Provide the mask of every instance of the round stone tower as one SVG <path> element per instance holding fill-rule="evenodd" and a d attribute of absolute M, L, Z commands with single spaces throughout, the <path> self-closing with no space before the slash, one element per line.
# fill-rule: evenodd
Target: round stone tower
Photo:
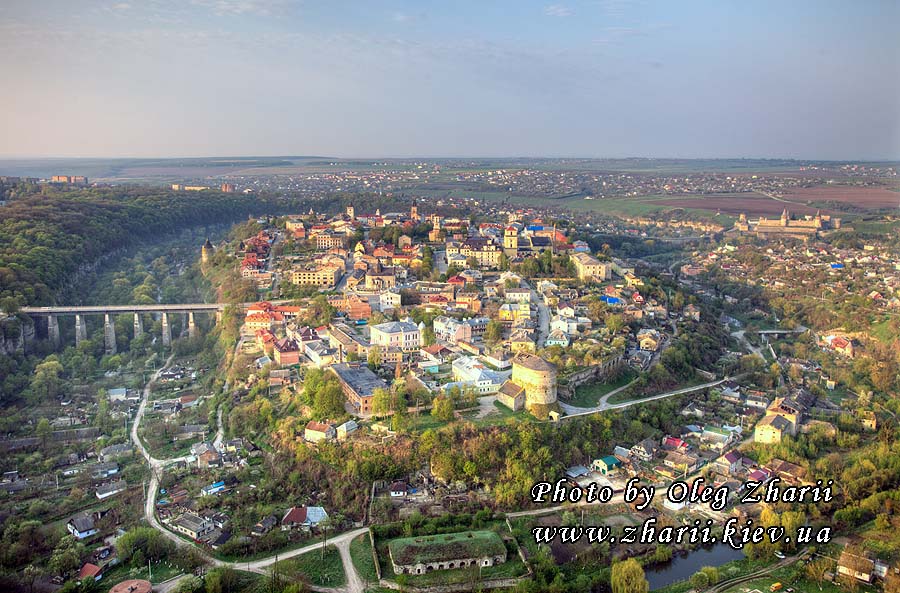
<path fill-rule="evenodd" d="M 538 356 L 526 353 L 519 353 L 512 360 L 512 382 L 522 387 L 525 392 L 525 408 L 532 413 L 536 412 L 535 408 L 543 409 L 545 416 L 547 408 L 555 406 L 557 399 L 557 370 L 555 365 L 544 360 Z"/>

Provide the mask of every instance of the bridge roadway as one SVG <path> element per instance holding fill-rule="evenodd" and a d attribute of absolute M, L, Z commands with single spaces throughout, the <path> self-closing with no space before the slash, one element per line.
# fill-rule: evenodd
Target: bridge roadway
<path fill-rule="evenodd" d="M 177 312 L 222 311 L 228 305 L 220 303 L 188 303 L 186 304 L 163 304 L 141 305 L 105 305 L 71 306 L 25 307 L 20 308 L 19 312 L 28 315 L 65 315 L 88 314 L 104 314 L 152 312 Z"/>

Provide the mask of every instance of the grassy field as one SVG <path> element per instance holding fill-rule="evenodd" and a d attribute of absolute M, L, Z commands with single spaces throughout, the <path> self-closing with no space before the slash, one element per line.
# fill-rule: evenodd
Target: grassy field
<path fill-rule="evenodd" d="M 655 395 L 654 393 L 647 394 L 643 393 L 637 394 L 633 392 L 634 387 L 632 387 L 616 394 L 612 396 L 608 399 L 608 403 L 613 404 L 623 403 L 629 401 L 638 400 Z M 669 389 L 665 389 L 664 392 L 676 391 L 709 382 L 705 379 L 699 378 L 688 382 L 680 384 Z"/>
<path fill-rule="evenodd" d="M 123 564 L 115 567 L 104 574 L 103 581 L 108 588 L 120 582 L 131 579 L 142 579 L 149 580 L 154 584 L 161 583 L 183 573 L 182 570 L 166 562 L 163 562 L 152 565 L 152 578 L 148 579 L 148 567 L 145 565 L 138 568 L 133 568 Z"/>
<path fill-rule="evenodd" d="M 493 402 L 494 410 L 490 411 L 487 415 L 481 418 L 476 418 L 477 412 L 468 412 L 462 416 L 479 427 L 491 426 L 506 423 L 513 419 L 516 423 L 531 422 L 535 420 L 534 416 L 523 410 L 517 411 L 513 411 L 496 401 Z"/>
<path fill-rule="evenodd" d="M 323 558 L 320 549 L 286 560 L 277 562 L 278 573 L 285 578 L 305 581 L 315 586 L 330 587 L 339 587 L 346 584 L 346 578 L 338 550 L 334 546 L 328 545 Z"/>
<path fill-rule="evenodd" d="M 571 405 L 579 407 L 591 407 L 596 406 L 600 398 L 610 392 L 627 384 L 637 376 L 630 368 L 622 377 L 615 381 L 610 383 L 594 383 L 582 385 L 575 389 L 575 393 L 572 399 L 566 402 Z"/>
<path fill-rule="evenodd" d="M 895 333 L 891 327 L 890 319 L 887 319 L 871 326 L 869 333 L 881 342 L 889 345 L 896 337 Z"/>
<path fill-rule="evenodd" d="M 350 554 L 354 565 L 360 577 L 367 582 L 376 582 L 378 579 L 369 536 L 367 533 L 354 538 L 351 542 L 350 547 Z"/>

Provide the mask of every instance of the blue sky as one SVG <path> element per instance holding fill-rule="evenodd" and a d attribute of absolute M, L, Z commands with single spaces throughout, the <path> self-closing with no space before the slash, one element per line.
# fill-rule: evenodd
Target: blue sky
<path fill-rule="evenodd" d="M 585 0 L 451 2 L 252 0 L 6 0 L 0 3 L 0 71 L 5 89 L 0 96 L 0 156 L 158 156 L 281 155 L 385 156 L 786 157 L 833 159 L 900 159 L 900 1 L 881 1 Z"/>

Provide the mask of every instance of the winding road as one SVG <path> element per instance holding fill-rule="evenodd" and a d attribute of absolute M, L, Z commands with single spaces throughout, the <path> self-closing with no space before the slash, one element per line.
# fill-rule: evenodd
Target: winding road
<path fill-rule="evenodd" d="M 719 385 L 730 379 L 728 377 L 718 380 L 684 388 L 624 402 L 616 404 L 610 404 L 608 401 L 609 397 L 628 387 L 631 383 L 612 391 L 601 398 L 597 406 L 589 408 L 582 408 L 573 406 L 560 402 L 561 408 L 568 414 L 560 419 L 571 418 L 609 410 L 622 409 L 635 405 L 701 390 Z"/>
<path fill-rule="evenodd" d="M 157 382 L 162 371 L 169 366 L 175 354 L 172 354 L 166 361 L 151 377 L 144 388 L 139 406 L 131 429 L 131 439 L 149 465 L 151 472 L 151 478 L 147 488 L 144 509 L 144 516 L 149 525 L 180 547 L 194 547 L 211 566 L 226 567 L 265 574 L 274 563 L 320 549 L 323 544 L 318 542 L 249 562 L 231 562 L 219 560 L 170 531 L 157 519 L 155 509 L 160 477 L 167 466 L 185 460 L 187 456 L 163 459 L 153 457 L 139 437 L 139 427 L 149 401 L 153 385 Z M 341 558 L 347 582 L 342 587 L 322 587 L 310 586 L 312 590 L 324 593 L 364 593 L 365 583 L 356 570 L 349 552 L 350 543 L 355 537 L 367 533 L 368 528 L 364 527 L 339 534 L 328 539 L 327 543 L 336 547 Z M 221 406 L 216 414 L 218 427 L 214 443 L 220 445 L 224 437 L 224 429 Z M 174 590 L 181 579 L 173 579 L 158 586 L 157 590 L 164 593 Z"/>

